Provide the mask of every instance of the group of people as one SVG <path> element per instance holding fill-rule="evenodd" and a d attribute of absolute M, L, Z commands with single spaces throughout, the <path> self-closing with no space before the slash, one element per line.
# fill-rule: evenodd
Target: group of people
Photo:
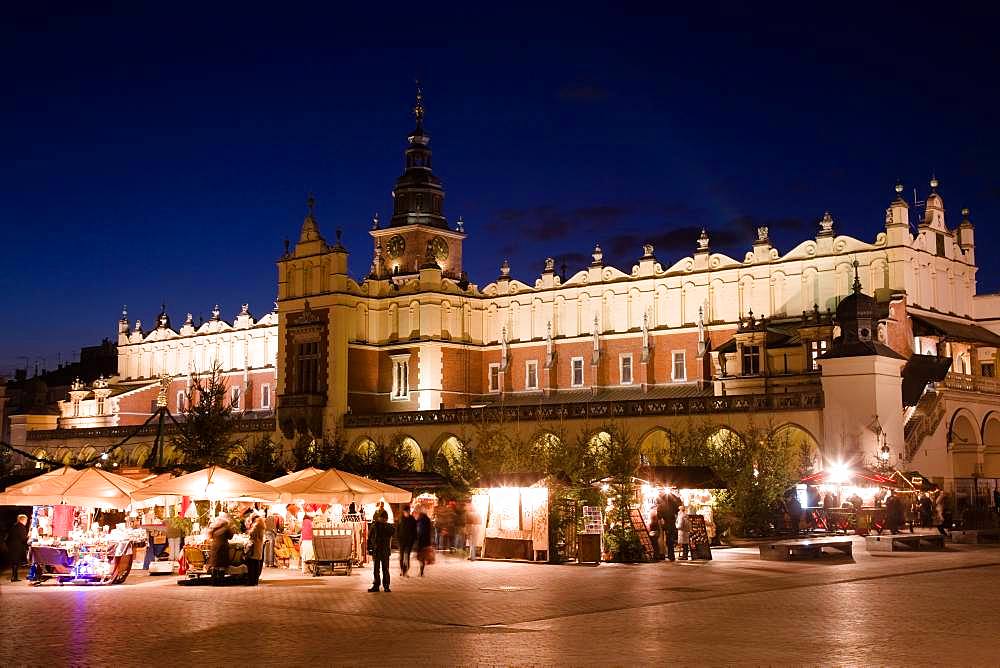
<path fill-rule="evenodd" d="M 389 561 L 391 556 L 391 542 L 395 534 L 399 547 L 399 565 L 401 577 L 408 577 L 411 554 L 416 546 L 420 577 L 424 576 L 426 565 L 434 562 L 435 552 L 432 544 L 433 526 L 430 518 L 422 508 L 418 507 L 411 513 L 410 505 L 404 505 L 396 527 L 388 522 L 388 513 L 380 501 L 375 512 L 368 536 L 368 552 L 373 558 L 373 584 L 368 592 L 390 591 Z"/>
<path fill-rule="evenodd" d="M 885 507 L 885 527 L 893 534 L 898 534 L 908 523 L 912 532 L 913 526 L 936 527 L 941 534 L 947 535 L 947 528 L 951 523 L 951 513 L 946 494 L 943 490 L 938 489 L 933 491 L 915 495 L 908 504 L 904 495 L 894 490 L 885 490 L 875 498 L 876 507 Z M 783 509 L 793 535 L 799 535 L 804 519 L 807 528 L 812 528 L 812 515 L 806 512 L 796 494 L 792 492 L 787 495 L 782 503 Z M 856 492 L 846 499 L 840 504 L 832 491 L 821 496 L 822 508 L 827 512 L 840 508 L 850 509 L 857 513 L 863 509 L 863 500 Z"/>
<path fill-rule="evenodd" d="M 651 527 L 655 532 L 655 552 L 660 559 L 665 558 L 670 561 L 694 559 L 694 555 L 690 541 L 692 522 L 688 509 L 681 498 L 672 492 L 663 492 L 657 498 L 651 521 Z M 680 556 L 676 556 L 679 550 Z"/>

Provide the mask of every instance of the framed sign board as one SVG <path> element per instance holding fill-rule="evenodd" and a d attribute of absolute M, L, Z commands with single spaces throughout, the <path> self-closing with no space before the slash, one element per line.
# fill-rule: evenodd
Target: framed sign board
<path fill-rule="evenodd" d="M 689 537 L 690 546 L 693 558 L 697 559 L 708 560 L 712 560 L 710 542 L 704 517 L 697 514 L 687 515 L 691 525 Z"/>

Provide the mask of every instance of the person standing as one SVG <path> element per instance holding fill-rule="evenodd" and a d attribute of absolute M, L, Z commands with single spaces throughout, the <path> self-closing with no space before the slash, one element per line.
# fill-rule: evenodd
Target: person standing
<path fill-rule="evenodd" d="M 426 564 L 434 562 L 434 549 L 432 545 L 433 531 L 433 527 L 430 518 L 422 508 L 418 508 L 416 516 L 417 556 L 420 566 L 420 576 L 424 576 Z"/>
<path fill-rule="evenodd" d="M 786 504 L 786 510 L 788 514 L 790 527 L 792 531 L 793 536 L 797 537 L 799 534 L 802 515 L 803 511 L 802 506 L 796 494 L 792 493 L 787 499 Z"/>
<path fill-rule="evenodd" d="M 274 553 L 274 549 L 278 533 L 278 524 L 280 516 L 275 513 L 268 513 L 265 523 L 265 539 L 263 560 L 266 565 L 270 567 L 275 567 Z"/>
<path fill-rule="evenodd" d="M 19 568 L 25 563 L 28 541 L 28 517 L 24 514 L 19 514 L 16 519 L 8 534 L 6 543 L 10 560 L 11 572 L 10 582 L 15 582 L 19 581 Z"/>
<path fill-rule="evenodd" d="M 402 509 L 399 525 L 397 538 L 399 546 L 399 557 L 400 575 L 407 578 L 410 565 L 410 559 L 416 537 L 417 527 L 416 521 L 410 512 L 410 505 L 404 505 Z"/>
<path fill-rule="evenodd" d="M 933 504 L 929 495 L 926 491 L 921 497 L 919 501 L 919 511 L 921 526 L 925 528 L 929 528 L 933 526 L 932 522 L 934 513 L 933 508 Z"/>
<path fill-rule="evenodd" d="M 661 530 L 665 532 L 666 544 L 666 556 L 669 561 L 675 561 L 675 547 L 678 537 L 677 525 L 676 527 L 678 511 L 683 505 L 681 499 L 671 491 L 658 508 L 657 516 L 660 524 Z"/>
<path fill-rule="evenodd" d="M 993 498 L 994 508 L 997 513 L 1000 513 L 1000 486 L 997 486 L 993 491 Z"/>
<path fill-rule="evenodd" d="M 886 499 L 885 503 L 886 515 L 886 526 L 893 535 L 900 533 L 900 528 L 903 523 L 903 510 L 902 503 L 899 497 L 890 491 L 889 495 Z"/>
<path fill-rule="evenodd" d="M 946 497 L 943 490 L 938 490 L 935 496 L 934 503 L 934 507 L 933 522 L 941 535 L 948 535 L 946 528 Z"/>
<path fill-rule="evenodd" d="M 686 509 L 683 505 L 679 507 L 676 517 L 676 525 L 677 541 L 681 549 L 680 560 L 689 560 L 691 555 L 690 550 L 690 538 L 691 522 L 687 514 Z"/>
<path fill-rule="evenodd" d="M 258 514 L 254 514 L 248 534 L 249 538 L 246 550 L 246 558 L 248 571 L 246 585 L 255 587 L 259 582 L 263 566 L 266 525 L 264 519 Z"/>
<path fill-rule="evenodd" d="M 230 564 L 229 541 L 234 534 L 230 525 L 230 518 L 226 513 L 222 513 L 210 527 L 209 534 L 211 543 L 210 548 L 208 566 L 211 572 L 212 584 L 216 586 L 222 585 Z"/>
<path fill-rule="evenodd" d="M 304 514 L 301 526 L 300 553 L 300 564 L 301 572 L 305 573 L 307 568 L 306 564 L 315 558 L 315 554 L 313 546 L 313 522 L 311 514 Z"/>
<path fill-rule="evenodd" d="M 391 592 L 390 585 L 389 562 L 391 554 L 391 542 L 394 532 L 394 528 L 387 520 L 388 514 L 384 510 L 376 511 L 370 527 L 368 541 L 368 551 L 373 558 L 374 583 L 368 592 L 377 592 L 381 584 L 385 592 Z"/>

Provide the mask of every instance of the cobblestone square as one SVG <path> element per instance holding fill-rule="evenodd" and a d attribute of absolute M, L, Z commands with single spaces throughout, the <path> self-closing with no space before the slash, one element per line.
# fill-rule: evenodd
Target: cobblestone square
<path fill-rule="evenodd" d="M 368 593 L 372 575 L 364 568 L 345 575 L 316 578 L 278 569 L 265 569 L 261 587 L 179 587 L 176 577 L 133 572 L 125 585 L 109 588 L 0 583 L 0 664 L 7 666 L 134 666 L 155 664 L 238 665 L 761 665 L 997 665 L 1000 648 L 1000 614 L 996 612 L 1000 551 L 997 547 L 955 546 L 944 552 L 868 554 L 857 538 L 854 557 L 783 563 L 761 561 L 752 547 L 717 550 L 713 561 L 625 565 L 557 566 L 441 558 L 425 577 L 393 578 L 391 593 Z"/>

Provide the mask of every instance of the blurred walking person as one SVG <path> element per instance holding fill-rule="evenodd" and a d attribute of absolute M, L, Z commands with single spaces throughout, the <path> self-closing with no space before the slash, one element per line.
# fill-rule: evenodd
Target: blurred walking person
<path fill-rule="evenodd" d="M 397 536 L 399 547 L 399 559 L 400 575 L 407 578 L 410 565 L 411 555 L 416 538 L 417 530 L 417 524 L 416 520 L 411 513 L 409 505 L 404 505 L 402 509 Z"/>
<path fill-rule="evenodd" d="M 420 576 L 424 576 L 426 565 L 434 563 L 435 555 L 433 544 L 433 524 L 423 508 L 418 508 L 416 512 L 417 546 L 417 558 L 420 563 Z"/>

